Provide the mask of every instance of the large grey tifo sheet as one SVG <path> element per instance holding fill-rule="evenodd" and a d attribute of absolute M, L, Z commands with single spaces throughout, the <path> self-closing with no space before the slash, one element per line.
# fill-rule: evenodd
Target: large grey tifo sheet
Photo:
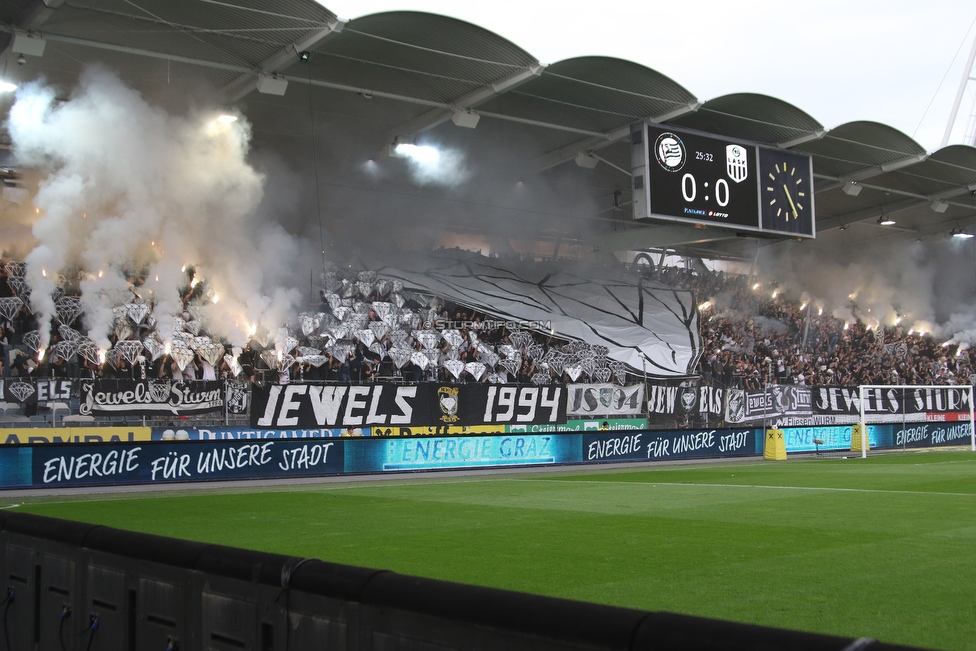
<path fill-rule="evenodd" d="M 614 270 L 600 265 L 576 262 L 524 262 L 512 259 L 493 258 L 458 250 L 438 250 L 423 254 L 404 253 L 385 262 L 392 263 L 375 269 L 380 277 L 402 280 L 407 289 L 432 294 L 506 320 L 549 321 L 559 336 L 608 347 L 610 358 L 625 363 L 635 372 L 658 377 L 684 376 L 694 372 L 701 353 L 698 315 L 692 293 L 656 285 L 624 270 Z"/>

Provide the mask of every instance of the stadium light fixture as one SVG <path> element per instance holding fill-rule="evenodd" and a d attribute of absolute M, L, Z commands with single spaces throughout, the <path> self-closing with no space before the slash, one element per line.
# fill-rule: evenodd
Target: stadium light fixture
<path fill-rule="evenodd" d="M 859 195 L 862 189 L 861 185 L 858 185 L 856 181 L 851 181 L 842 186 L 843 192 L 853 197 L 855 197 Z"/>
<path fill-rule="evenodd" d="M 398 136 L 393 142 L 381 151 L 381 158 L 389 157 L 402 158 L 408 158 L 420 163 L 432 164 L 437 162 L 440 157 L 440 153 L 436 148 L 426 145 L 418 145 L 412 138 L 405 136 Z"/>
<path fill-rule="evenodd" d="M 0 80 L 0 92 L 13 92 L 17 90 L 17 85 L 6 81 Z"/>
<path fill-rule="evenodd" d="M 954 229 L 951 233 L 951 237 L 959 239 L 970 239 L 974 237 L 974 234 L 965 231 L 960 229 Z"/>
<path fill-rule="evenodd" d="M 234 115 L 230 114 L 223 114 L 217 117 L 217 121 L 223 123 L 228 124 L 237 121 L 238 117 Z"/>
<path fill-rule="evenodd" d="M 600 160 L 590 152 L 580 151 L 574 160 L 577 166 L 587 169 L 594 169 Z"/>
<path fill-rule="evenodd" d="M 887 226 L 894 225 L 896 222 L 889 216 L 885 216 L 883 213 L 878 219 L 878 224 L 883 226 Z"/>
<path fill-rule="evenodd" d="M 461 127 L 475 129 L 480 119 L 480 115 L 474 110 L 462 108 L 457 108 L 452 115 L 452 120 L 455 125 Z"/>

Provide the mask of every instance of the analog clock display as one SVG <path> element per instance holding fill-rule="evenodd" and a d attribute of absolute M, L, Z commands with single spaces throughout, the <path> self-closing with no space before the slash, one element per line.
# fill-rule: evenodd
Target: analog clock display
<path fill-rule="evenodd" d="M 813 191 L 811 184 L 810 160 L 808 156 L 783 150 L 764 149 L 760 149 L 760 175 L 762 222 L 762 229 L 801 235 L 812 235 Z"/>

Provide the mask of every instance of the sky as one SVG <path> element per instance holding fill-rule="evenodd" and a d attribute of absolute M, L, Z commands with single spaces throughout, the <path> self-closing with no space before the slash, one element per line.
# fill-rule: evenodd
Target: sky
<path fill-rule="evenodd" d="M 969 0 L 821 0 L 813 2 L 785 2 L 781 0 L 693 0 L 664 3 L 629 0 L 603 0 L 589 3 L 498 0 L 489 3 L 449 0 L 317 0 L 342 18 L 351 19 L 383 11 L 408 10 L 443 14 L 479 25 L 512 41 L 546 64 L 583 55 L 611 56 L 635 61 L 665 74 L 703 101 L 735 92 L 761 93 L 783 99 L 806 111 L 828 129 L 856 119 L 886 123 L 913 137 L 930 152 L 939 148 L 976 31 L 976 5 Z M 949 144 L 963 142 L 976 97 L 976 80 L 968 84 Z"/>

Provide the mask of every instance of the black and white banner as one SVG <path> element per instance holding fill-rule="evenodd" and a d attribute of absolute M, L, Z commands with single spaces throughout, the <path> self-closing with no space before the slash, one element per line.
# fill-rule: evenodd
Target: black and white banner
<path fill-rule="evenodd" d="M 114 414 L 137 415 L 158 415 L 162 414 L 189 415 L 218 411 L 224 408 L 223 383 L 218 381 L 127 380 L 82 380 L 80 384 L 80 414 L 85 415 L 110 415 Z"/>
<path fill-rule="evenodd" d="M 289 384 L 289 385 L 252 386 L 251 426 L 272 429 L 338 427 L 358 427 L 376 425 L 409 426 L 429 423 L 431 419 L 431 406 L 430 391 L 428 385 L 389 385 L 385 384 L 353 385 L 349 384 L 331 385 Z"/>
<path fill-rule="evenodd" d="M 568 392 L 568 413 L 574 416 L 588 417 L 593 416 L 616 416 L 643 415 L 644 392 L 643 384 L 624 387 L 611 384 L 569 384 L 566 388 Z"/>
<path fill-rule="evenodd" d="M 0 394 L 5 402 L 14 403 L 58 401 L 68 402 L 73 394 L 76 381 L 67 379 L 4 378 L 0 382 Z"/>
<path fill-rule="evenodd" d="M 864 399 L 864 412 L 873 422 L 897 421 L 906 418 L 925 420 L 926 415 L 964 412 L 968 414 L 970 407 L 968 387 L 957 387 L 948 386 L 930 388 L 910 387 L 870 388 L 865 390 Z M 815 414 L 855 417 L 860 417 L 861 401 L 859 387 L 818 387 L 813 390 L 813 409 Z"/>
<path fill-rule="evenodd" d="M 729 389 L 726 412 L 726 423 L 737 424 L 788 417 L 807 417 L 812 415 L 811 389 L 805 386 L 773 385 L 763 390 L 753 391 L 738 389 Z"/>
<path fill-rule="evenodd" d="M 664 416 L 708 416 L 721 418 L 724 414 L 725 389 L 706 385 L 696 386 L 668 386 L 661 384 L 649 384 L 647 406 L 649 416 L 659 415 Z"/>
<path fill-rule="evenodd" d="M 560 424 L 566 421 L 567 389 L 562 385 L 539 386 L 470 384 L 466 385 L 440 385 L 436 384 L 398 385 L 375 384 L 367 385 L 319 385 L 291 384 L 252 388 L 251 426 L 265 428 L 319 428 L 379 426 L 403 426 L 407 427 L 527 424 Z"/>

